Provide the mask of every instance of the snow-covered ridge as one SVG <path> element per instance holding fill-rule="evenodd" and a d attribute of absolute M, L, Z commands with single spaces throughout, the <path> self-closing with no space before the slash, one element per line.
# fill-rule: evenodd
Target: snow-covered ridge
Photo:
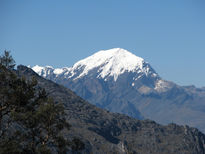
<path fill-rule="evenodd" d="M 64 72 L 66 72 L 70 70 L 70 68 L 65 68 L 67 67 L 63 68 L 57 68 L 55 69 L 51 66 L 46 66 L 44 67 L 37 65 L 31 68 L 35 71 L 35 72 L 41 76 L 45 77 L 45 79 L 48 75 L 52 75 L 52 74 L 56 76 L 60 75 Z"/>
<path fill-rule="evenodd" d="M 86 75 L 92 70 L 96 68 L 97 68 L 97 78 L 102 78 L 106 80 L 107 77 L 114 77 L 115 82 L 116 81 L 119 75 L 123 74 L 125 72 L 135 72 L 142 75 L 143 74 L 147 75 L 151 72 L 150 71 L 151 68 L 145 64 L 149 64 L 144 61 L 144 59 L 135 55 L 124 49 L 118 48 L 112 48 L 114 49 L 106 50 L 102 50 L 84 59 L 79 61 L 72 66 L 74 67 L 67 68 L 69 67 L 53 69 L 55 68 L 50 66 L 42 67 L 37 65 L 31 68 L 35 71 L 35 72 L 44 77 L 51 74 L 56 75 L 56 76 L 63 75 L 67 78 L 77 79 L 82 77 Z M 154 72 L 152 72 L 153 77 L 158 75 Z"/>
<path fill-rule="evenodd" d="M 35 72 L 41 76 L 46 77 L 49 73 L 50 75 L 51 70 L 55 69 L 51 66 L 46 66 L 44 67 L 37 65 L 31 68 L 35 71 Z"/>

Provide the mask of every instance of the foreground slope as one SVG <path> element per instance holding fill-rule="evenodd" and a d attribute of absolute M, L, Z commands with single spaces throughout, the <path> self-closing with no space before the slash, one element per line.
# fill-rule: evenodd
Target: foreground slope
<path fill-rule="evenodd" d="M 134 55 L 126 50 L 118 48 L 100 51 L 74 64 L 73 67 L 67 68 L 55 69 L 51 67 L 43 67 L 37 66 L 33 67 L 33 70 L 43 77 L 54 81 L 71 89 L 84 99 L 97 106 L 113 112 L 123 113 L 139 119 L 148 118 L 163 124 L 167 124 L 173 122 L 179 124 L 184 124 L 198 128 L 205 133 L 205 89 L 196 88 L 193 86 L 182 87 L 172 82 L 166 81 L 161 78 L 150 65 L 141 58 Z"/>
<path fill-rule="evenodd" d="M 65 105 L 66 118 L 68 122 L 72 125 L 71 130 L 67 132 L 65 131 L 63 135 L 66 137 L 77 136 L 85 143 L 85 153 L 154 153 L 158 154 L 163 153 L 163 154 L 167 153 L 171 154 L 178 153 L 194 153 L 201 153 L 201 154 L 205 153 L 205 135 L 198 131 L 197 129 L 186 126 L 179 126 L 175 124 L 171 124 L 164 126 L 158 124 L 152 121 L 146 120 L 138 120 L 121 114 L 115 113 L 110 113 L 110 112 L 96 107 L 83 100 L 83 99 L 77 96 L 70 90 L 62 86 L 58 85 L 51 81 L 45 79 L 39 76 L 34 72 L 30 69 L 24 66 L 18 66 L 17 73 L 22 76 L 23 74 L 27 79 L 34 77 L 33 76 L 37 78 L 39 86 L 45 88 L 49 95 L 54 97 L 56 102 L 61 102 Z"/>

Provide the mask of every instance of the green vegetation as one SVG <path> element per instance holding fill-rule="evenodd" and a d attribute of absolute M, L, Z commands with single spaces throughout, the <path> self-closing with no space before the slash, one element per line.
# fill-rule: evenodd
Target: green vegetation
<path fill-rule="evenodd" d="M 15 65 L 15 61 L 11 55 L 10 56 L 10 51 L 5 50 L 4 53 L 4 55 L 3 53 L 1 57 L 0 55 L 0 64 L 4 66 L 8 69 L 14 69 Z"/>
<path fill-rule="evenodd" d="M 38 87 L 36 78 L 32 78 L 32 80 L 27 80 L 23 77 L 19 77 L 15 74 L 14 65 L 15 67 L 15 62 L 9 52 L 5 51 L 3 56 L 0 57 L 0 114 L 0 154 L 25 153 L 44 153 L 42 154 L 50 153 L 53 151 L 60 153 L 64 153 L 69 150 L 77 151 L 84 148 L 84 144 L 78 139 L 73 140 L 69 141 L 59 134 L 63 130 L 67 130 L 71 127 L 64 117 L 65 117 L 64 108 L 62 104 L 56 102 L 50 97 L 46 93 L 45 89 Z"/>

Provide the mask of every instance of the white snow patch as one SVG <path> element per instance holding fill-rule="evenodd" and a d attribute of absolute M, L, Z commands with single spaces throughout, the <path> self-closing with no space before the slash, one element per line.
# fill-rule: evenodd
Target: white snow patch
<path fill-rule="evenodd" d="M 159 92 L 164 92 L 170 89 L 173 85 L 173 84 L 167 81 L 163 80 L 158 80 L 155 85 L 155 88 L 154 89 Z"/>
<path fill-rule="evenodd" d="M 53 73 L 54 71 L 54 74 L 58 75 L 64 72 L 64 70 L 60 68 L 56 68 L 58 69 L 54 69 Z"/>
<path fill-rule="evenodd" d="M 38 74 L 41 75 L 41 74 L 44 69 L 45 68 L 38 65 L 35 66 L 31 68 Z"/>
<path fill-rule="evenodd" d="M 51 72 L 55 69 L 51 66 L 46 66 L 44 67 L 37 65 L 33 67 L 32 68 L 35 72 L 41 76 L 45 77 L 50 74 L 51 74 Z"/>
<path fill-rule="evenodd" d="M 82 73 L 76 78 L 79 78 L 88 74 L 89 71 L 95 68 L 99 67 L 99 71 L 98 69 L 99 74 L 98 77 L 104 78 L 108 76 L 113 76 L 115 81 L 116 81 L 119 75 L 124 73 L 125 71 L 129 72 L 133 71 L 132 72 L 139 70 L 143 68 L 144 59 L 138 57 L 131 53 L 126 50 L 119 48 L 113 48 L 115 49 L 106 50 L 102 50 L 76 63 L 72 68 L 72 70 L 83 68 L 83 69 Z"/>

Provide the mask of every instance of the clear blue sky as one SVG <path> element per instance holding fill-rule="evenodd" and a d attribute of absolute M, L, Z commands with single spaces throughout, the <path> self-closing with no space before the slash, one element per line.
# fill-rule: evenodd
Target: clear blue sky
<path fill-rule="evenodd" d="M 189 85 L 193 84 L 199 87 L 205 86 L 205 0 L 100 0 L 20 0 L 0 0 L 0 52 L 6 49 L 11 51 L 17 63 L 27 65 L 50 65 L 55 67 L 72 66 L 75 62 L 92 54 L 99 50 L 120 47 L 130 51 L 138 56 L 142 57 L 165 79 L 173 81 L 181 85 Z"/>

